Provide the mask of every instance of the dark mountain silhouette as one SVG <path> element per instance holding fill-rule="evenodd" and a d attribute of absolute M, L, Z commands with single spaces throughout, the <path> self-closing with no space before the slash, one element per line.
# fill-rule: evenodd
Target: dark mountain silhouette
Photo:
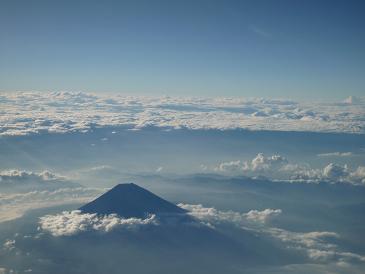
<path fill-rule="evenodd" d="M 161 198 L 147 190 L 132 183 L 127 184 L 119 184 L 93 201 L 81 207 L 80 210 L 86 213 L 109 214 L 114 213 L 126 218 L 136 217 L 143 218 L 150 214 L 155 214 L 161 216 L 181 214 L 186 213 L 185 210 Z"/>

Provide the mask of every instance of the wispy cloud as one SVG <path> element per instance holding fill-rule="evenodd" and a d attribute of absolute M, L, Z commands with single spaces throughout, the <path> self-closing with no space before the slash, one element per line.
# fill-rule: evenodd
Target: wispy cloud
<path fill-rule="evenodd" d="M 266 38 L 271 38 L 272 36 L 272 34 L 262 28 L 255 25 L 249 25 L 248 28 L 250 31 L 261 37 Z"/>
<path fill-rule="evenodd" d="M 332 243 L 331 240 L 340 238 L 340 235 L 334 232 L 328 231 L 295 232 L 271 226 L 267 221 L 278 216 L 283 212 L 279 209 L 266 209 L 262 211 L 252 210 L 246 213 L 242 213 L 233 211 L 223 211 L 199 205 L 180 204 L 181 207 L 190 211 L 190 214 L 199 220 L 204 224 L 214 228 L 222 223 L 231 224 L 244 230 L 253 231 L 262 235 L 271 237 L 282 243 L 286 248 L 302 252 L 311 260 L 315 262 L 329 262 L 333 261 L 342 262 L 352 261 L 365 262 L 365 257 L 355 253 L 342 251 L 337 245 Z"/>
<path fill-rule="evenodd" d="M 6 221 L 21 217 L 28 210 L 59 205 L 88 202 L 98 196 L 105 191 L 105 189 L 97 188 L 90 188 L 79 187 L 75 188 L 61 188 L 53 191 L 47 190 L 32 191 L 23 193 L 0 194 L 0 222 Z"/>
<path fill-rule="evenodd" d="M 319 157 L 348 157 L 353 155 L 353 153 L 351 152 L 331 152 L 327 153 L 323 153 L 316 155 Z"/>

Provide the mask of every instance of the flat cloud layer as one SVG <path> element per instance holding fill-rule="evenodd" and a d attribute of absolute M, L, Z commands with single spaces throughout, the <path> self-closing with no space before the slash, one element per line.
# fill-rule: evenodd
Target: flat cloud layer
<path fill-rule="evenodd" d="M 182 98 L 162 97 L 158 98 L 111 95 L 106 96 L 81 93 L 58 92 L 48 93 L 24 93 L 1 93 L 0 98 L 0 135 L 25 135 L 35 133 L 48 132 L 59 133 L 88 131 L 92 126 L 119 126 L 126 125 L 136 129 L 151 126 L 177 128 L 185 127 L 191 129 L 234 129 L 239 128 L 255 130 L 274 130 L 299 131 L 365 133 L 365 117 L 364 99 L 355 104 L 350 101 L 342 103 L 306 103 L 283 100 L 250 99 L 238 98 Z"/>

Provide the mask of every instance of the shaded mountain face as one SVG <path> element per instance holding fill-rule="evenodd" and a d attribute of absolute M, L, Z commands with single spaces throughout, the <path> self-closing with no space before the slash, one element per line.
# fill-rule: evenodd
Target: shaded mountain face
<path fill-rule="evenodd" d="M 114 213 L 126 218 L 136 217 L 139 218 L 143 218 L 150 214 L 163 215 L 173 215 L 186 213 L 185 210 L 161 198 L 147 190 L 132 183 L 127 184 L 119 184 L 93 201 L 81 207 L 80 210 L 86 213 L 109 214 Z"/>

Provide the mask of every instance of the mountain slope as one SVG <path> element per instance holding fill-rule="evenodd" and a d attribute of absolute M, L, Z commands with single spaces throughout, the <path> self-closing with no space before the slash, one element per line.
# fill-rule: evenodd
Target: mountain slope
<path fill-rule="evenodd" d="M 143 218 L 148 214 L 167 215 L 187 213 L 185 210 L 161 198 L 147 190 L 132 183 L 127 184 L 119 184 L 93 201 L 81 207 L 80 210 L 86 213 L 109 214 L 114 213 L 126 218 L 136 217 Z"/>

